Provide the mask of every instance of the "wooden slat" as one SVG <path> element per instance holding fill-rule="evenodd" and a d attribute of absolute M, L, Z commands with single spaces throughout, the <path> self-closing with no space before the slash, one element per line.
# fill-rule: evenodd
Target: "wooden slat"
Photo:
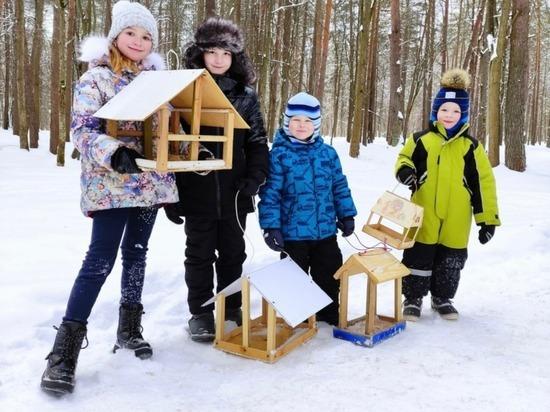
<path fill-rule="evenodd" d="M 394 280 L 394 313 L 395 319 L 397 322 L 402 321 L 403 318 L 402 313 L 402 301 L 401 303 L 402 297 L 402 280 L 403 279 L 399 278 Z"/>
<path fill-rule="evenodd" d="M 180 113 L 172 111 L 170 115 L 170 132 L 168 136 L 169 144 L 169 153 L 178 154 L 180 150 L 179 147 L 179 143 L 173 139 L 169 139 L 172 134 L 178 134 L 180 130 Z"/>
<path fill-rule="evenodd" d="M 114 120 L 107 120 L 106 125 L 106 129 L 107 135 L 108 135 L 115 138 L 118 136 L 118 122 Z"/>
<path fill-rule="evenodd" d="M 231 111 L 225 114 L 224 129 L 224 134 L 227 138 L 227 140 L 223 146 L 223 159 L 225 162 L 227 169 L 232 169 L 233 151 L 234 124 L 234 115 Z"/>
<path fill-rule="evenodd" d="M 248 280 L 245 276 L 242 279 L 242 343 L 243 347 L 249 347 L 250 319 L 250 285 Z"/>
<path fill-rule="evenodd" d="M 372 334 L 374 330 L 374 323 L 376 315 L 376 291 L 377 287 L 375 283 L 369 278 L 367 284 L 367 320 L 365 332 L 367 334 Z"/>
<path fill-rule="evenodd" d="M 219 114 L 221 115 L 232 112 L 231 110 L 227 109 L 211 109 L 203 108 L 200 113 L 206 113 Z M 187 113 L 192 112 L 192 108 L 177 108 L 173 109 L 173 112 Z"/>
<path fill-rule="evenodd" d="M 274 360 L 275 360 L 289 353 L 294 349 L 303 344 L 309 340 L 317 334 L 317 329 L 310 329 L 303 332 L 300 336 L 294 337 L 285 344 L 278 348 Z"/>
<path fill-rule="evenodd" d="M 217 297 L 215 305 L 216 307 L 216 319 L 215 340 L 218 342 L 222 341 L 225 333 L 225 305 L 226 301 L 225 296 L 226 295 L 220 294 Z"/>
<path fill-rule="evenodd" d="M 264 325 L 267 325 L 268 309 L 268 302 L 262 296 L 262 305 L 261 320 Z"/>
<path fill-rule="evenodd" d="M 168 161 L 168 133 L 169 119 L 170 113 L 168 108 L 165 104 L 159 111 L 159 138 L 157 144 L 157 171 L 167 171 Z"/>
<path fill-rule="evenodd" d="M 272 352 L 276 349 L 276 313 L 274 307 L 270 304 L 268 304 L 267 313 L 267 341 L 266 350 L 269 356 L 271 356 Z"/>
<path fill-rule="evenodd" d="M 143 129 L 143 144 L 144 154 L 146 158 L 152 160 L 153 158 L 153 115 L 144 120 Z"/>
<path fill-rule="evenodd" d="M 349 295 L 349 276 L 345 271 L 340 277 L 340 298 L 339 321 L 339 328 L 347 328 L 348 309 L 349 301 L 348 303 Z"/>
<path fill-rule="evenodd" d="M 202 142 L 227 142 L 227 136 L 201 135 L 177 134 L 169 134 L 168 137 L 169 141 L 187 141 L 191 142 L 195 141 Z"/>
<path fill-rule="evenodd" d="M 202 100 L 202 90 L 203 76 L 199 76 L 196 80 L 193 86 L 193 102 L 192 107 L 191 130 L 191 135 L 200 135 L 200 123 Z M 198 160 L 199 142 L 192 142 L 190 152 L 191 160 Z"/>

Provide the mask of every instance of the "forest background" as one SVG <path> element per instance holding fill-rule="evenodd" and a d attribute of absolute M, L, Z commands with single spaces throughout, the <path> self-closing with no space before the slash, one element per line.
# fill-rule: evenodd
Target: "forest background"
<path fill-rule="evenodd" d="M 323 134 L 332 137 L 345 136 L 349 144 L 349 156 L 356 157 L 377 137 L 383 137 L 392 146 L 399 144 L 407 134 L 427 127 L 432 97 L 438 88 L 441 75 L 447 68 L 462 67 L 471 74 L 471 133 L 485 145 L 493 167 L 503 162 L 509 169 L 522 172 L 527 168 L 525 145 L 543 144 L 550 148 L 550 0 L 249 0 L 141 0 L 159 21 L 160 53 L 164 56 L 170 69 L 182 68 L 182 54 L 197 25 L 208 16 L 217 15 L 233 20 L 245 33 L 247 49 L 258 72 L 257 88 L 270 137 L 278 126 L 281 112 L 288 97 L 303 89 L 317 96 L 323 107 Z M 65 164 L 65 144 L 70 138 L 70 117 L 73 85 L 87 67 L 77 61 L 78 46 L 83 38 L 92 34 L 106 35 L 109 30 L 113 0 L 0 0 L 0 105 L 1 127 L 20 137 L 20 148 L 28 150 L 47 144 L 59 167 Z M 49 141 L 39 141 L 39 129 L 49 130 Z M 71 156 L 78 159 L 78 152 L 73 151 Z"/>

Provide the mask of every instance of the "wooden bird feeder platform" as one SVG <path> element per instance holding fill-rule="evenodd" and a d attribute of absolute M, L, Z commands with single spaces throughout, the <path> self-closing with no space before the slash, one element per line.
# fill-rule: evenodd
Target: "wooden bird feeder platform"
<path fill-rule="evenodd" d="M 93 115 L 107 120 L 106 133 L 113 137 L 125 136 L 142 137 L 145 159 L 136 159 L 138 166 L 144 170 L 154 170 L 162 172 L 219 170 L 232 168 L 233 144 L 234 129 L 248 129 L 249 127 L 232 105 L 206 69 L 192 70 L 152 71 L 143 72 Z M 203 142 L 220 142 L 223 146 L 222 157 L 218 159 L 199 160 L 199 145 Z M 119 123 L 124 121 L 143 121 L 143 130 L 139 131 L 120 130 Z M 224 133 L 220 136 L 199 134 L 201 126 L 223 127 Z M 180 117 L 190 126 L 190 134 L 180 133 Z M 182 151 L 182 142 L 186 142 L 189 146 Z"/>
<path fill-rule="evenodd" d="M 214 344 L 215 348 L 240 356 L 272 363 L 312 338 L 317 332 L 315 316 L 309 317 L 307 321 L 300 324 L 293 328 L 286 323 L 283 318 L 278 317 L 274 306 L 262 298 L 262 315 L 254 319 L 250 319 L 250 285 L 247 279 L 243 278 L 242 292 L 243 296 L 242 314 L 243 318 L 242 325 L 225 334 L 225 298 L 223 294 L 218 296 L 216 302 L 216 334 Z"/>
<path fill-rule="evenodd" d="M 363 231 L 373 237 L 397 249 L 405 249 L 413 246 L 418 230 L 422 223 L 423 217 L 423 208 L 391 192 L 386 191 L 377 201 L 372 209 L 366 224 L 363 226 Z M 386 225 L 386 220 L 392 222 L 404 230 L 400 233 Z M 375 216 L 378 216 L 377 221 Z"/>
<path fill-rule="evenodd" d="M 370 347 L 389 338 L 404 330 L 406 325 L 402 317 L 402 305 L 401 301 L 402 287 L 402 278 L 410 273 L 409 269 L 398 260 L 385 247 L 371 249 L 351 256 L 333 276 L 340 281 L 340 302 L 339 327 L 333 329 L 333 336 L 339 338 L 351 341 L 357 344 Z M 367 222 L 363 227 L 363 231 L 373 237 L 397 249 L 403 249 L 412 247 L 423 218 L 423 208 L 391 192 L 384 192 L 372 209 Z M 365 315 L 348 321 L 348 301 L 349 277 L 361 273 L 367 274 L 367 287 L 366 310 Z M 377 288 L 379 284 L 390 281 L 394 282 L 394 316 L 386 316 L 377 314 Z M 401 228 L 402 233 L 387 226 L 384 219 Z M 374 215 L 378 215 L 377 221 L 372 220 Z"/>
<path fill-rule="evenodd" d="M 270 363 L 274 362 L 298 347 L 316 335 L 317 331 L 315 313 L 332 301 L 291 259 L 286 258 L 270 266 L 241 277 L 215 296 L 216 308 L 216 331 L 214 347 L 229 353 Z M 226 333 L 225 328 L 225 297 L 242 290 L 242 325 Z M 251 319 L 251 291 L 254 287 L 262 296 L 262 307 L 261 316 Z M 204 304 L 209 304 L 214 298 Z"/>
<path fill-rule="evenodd" d="M 401 284 L 402 278 L 411 272 L 389 252 L 380 248 L 352 255 L 335 274 L 335 278 L 340 280 L 340 307 L 338 328 L 333 328 L 333 336 L 342 339 L 364 346 L 371 347 L 403 331 L 406 325 L 402 318 L 401 291 Z M 366 274 L 367 278 L 366 310 L 365 315 L 348 321 L 349 277 L 362 273 Z M 394 286 L 394 316 L 385 316 L 377 314 L 377 288 L 379 284 L 393 280 Z"/>

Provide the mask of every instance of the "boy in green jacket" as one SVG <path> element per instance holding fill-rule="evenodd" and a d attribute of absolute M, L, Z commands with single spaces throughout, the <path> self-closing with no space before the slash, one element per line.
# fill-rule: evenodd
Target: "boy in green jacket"
<path fill-rule="evenodd" d="M 432 297 L 430 306 L 444 318 L 451 320 L 458 319 L 458 312 L 451 301 L 457 290 L 461 272 L 467 258 L 467 248 L 470 231 L 472 214 L 479 228 L 479 241 L 485 245 L 494 235 L 495 227 L 500 225 L 494 175 L 483 146 L 468 134 L 469 98 L 467 91 L 469 76 L 464 70 L 452 69 L 445 73 L 440 81 L 442 87 L 434 98 L 429 129 L 415 133 L 408 138 L 397 159 L 395 170 L 398 181 L 409 186 L 412 191 L 411 200 L 424 208 L 424 219 L 414 246 L 404 251 L 403 263 L 411 270 L 411 274 L 403 279 L 403 293 L 405 297 L 403 315 L 406 320 L 415 321 L 420 317 L 423 297 L 430 291 Z"/>

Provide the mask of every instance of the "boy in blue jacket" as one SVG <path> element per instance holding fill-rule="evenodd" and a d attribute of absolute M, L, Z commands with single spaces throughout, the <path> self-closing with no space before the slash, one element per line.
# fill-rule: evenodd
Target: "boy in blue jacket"
<path fill-rule="evenodd" d="M 270 173 L 266 183 L 260 190 L 259 214 L 266 244 L 272 249 L 281 252 L 282 259 L 287 254 L 306 272 L 310 272 L 313 279 L 329 296 L 334 302 L 318 312 L 318 320 L 334 325 L 338 324 L 338 309 L 339 282 L 332 277 L 342 264 L 342 255 L 336 239 L 337 228 L 341 229 L 344 237 L 351 235 L 354 230 L 354 217 L 357 213 L 346 178 L 343 173 L 337 153 L 333 147 L 324 143 L 320 134 L 321 117 L 320 102 L 314 97 L 302 91 L 289 99 L 284 115 L 283 127 L 277 131 L 270 154 Z"/>

